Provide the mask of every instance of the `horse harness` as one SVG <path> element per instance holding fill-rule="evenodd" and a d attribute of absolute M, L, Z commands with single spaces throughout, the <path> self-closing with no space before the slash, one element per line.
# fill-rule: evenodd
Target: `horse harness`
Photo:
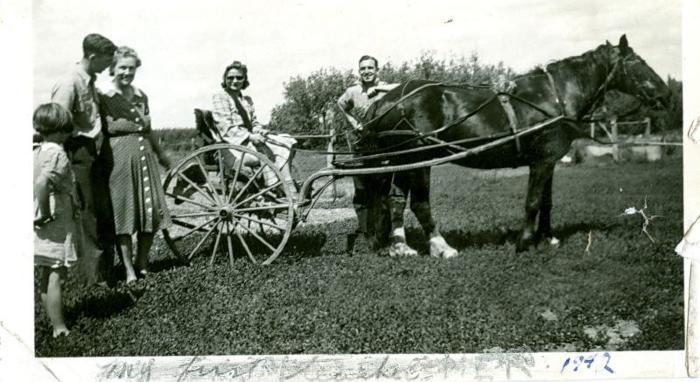
<path fill-rule="evenodd" d="M 406 154 L 441 147 L 462 151 L 468 150 L 458 145 L 489 137 L 468 138 L 455 141 L 447 142 L 436 137 L 440 133 L 458 125 L 479 112 L 497 98 L 508 120 L 510 133 L 514 135 L 522 130 L 511 101 L 515 100 L 536 110 L 553 120 L 558 118 L 564 122 L 577 124 L 597 105 L 619 67 L 626 59 L 621 56 L 606 75 L 605 79 L 595 92 L 590 104 L 584 111 L 573 117 L 566 115 L 566 104 L 561 95 L 555 79 L 547 67 L 543 68 L 544 75 L 547 77 L 559 114 L 555 115 L 530 101 L 508 91 L 496 91 L 493 97 L 479 105 L 472 111 L 450 123 L 432 131 L 425 133 L 418 130 L 409 120 L 404 105 L 405 100 L 421 91 L 431 87 L 442 86 L 468 86 L 472 88 L 492 88 L 488 86 L 480 86 L 468 84 L 453 85 L 436 82 L 424 84 L 406 93 L 406 89 L 410 81 L 403 85 L 400 98 L 381 113 L 364 124 L 369 125 L 383 117 L 396 107 L 400 111 L 401 117 L 390 130 L 374 133 L 374 137 L 395 136 L 404 135 L 410 137 L 397 144 L 385 148 L 381 151 L 366 153 L 371 155 L 339 161 L 338 164 L 345 162 L 349 163 L 364 159 L 382 158 L 395 154 Z M 387 151 L 421 140 L 429 141 L 433 144 L 427 147 L 400 150 L 395 152 Z M 517 156 L 523 155 L 520 137 L 516 135 L 515 140 Z M 411 129 L 407 131 L 398 129 L 404 122 Z"/>
<path fill-rule="evenodd" d="M 514 95 L 507 90 L 505 91 L 500 91 L 497 93 L 497 97 L 506 115 L 509 122 L 509 126 L 511 131 L 514 135 L 518 132 L 520 127 L 517 118 L 517 116 L 510 100 Z M 544 71 L 546 75 L 556 103 L 558 107 L 560 115 L 565 115 L 565 106 L 562 101 L 555 81 L 551 73 L 550 73 L 545 66 Z M 519 137 L 516 137 L 515 140 L 517 155 L 522 156 L 521 146 Z M 550 115 L 538 107 L 536 108 L 547 115 Z M 518 100 L 523 101 L 521 98 L 517 97 Z M 534 105 L 527 102 L 530 106 L 534 106 Z"/>
<path fill-rule="evenodd" d="M 541 107 L 508 91 L 497 91 L 495 95 L 499 102 L 507 118 L 511 134 L 515 134 L 522 129 L 520 125 L 511 100 L 515 100 L 521 103 L 525 104 L 551 118 L 563 116 L 566 121 L 575 122 L 581 120 L 583 116 L 590 112 L 601 100 L 601 96 L 606 90 L 625 58 L 619 57 L 612 68 L 607 74 L 605 79 L 595 92 L 590 105 L 581 113 L 574 118 L 566 117 L 566 104 L 561 96 L 555 80 L 550 71 L 544 66 L 543 71 L 546 76 L 560 115 L 554 115 Z M 437 134 L 461 123 L 481 110 L 493 101 L 493 97 L 480 105 L 473 111 L 459 118 L 453 122 L 428 133 L 420 132 L 407 118 L 403 101 L 413 95 L 427 88 L 437 86 L 446 86 L 440 82 L 424 84 L 406 93 L 406 87 L 410 81 L 403 85 L 400 98 L 381 114 L 373 118 L 368 124 L 377 120 L 385 115 L 395 107 L 400 111 L 401 117 L 391 130 L 377 133 L 378 137 L 390 135 L 413 135 L 414 137 L 395 146 L 403 145 L 416 140 L 425 139 L 437 144 L 462 151 L 466 149 L 453 143 L 444 141 L 436 137 Z M 517 155 L 522 156 L 522 147 L 518 136 L 515 140 Z M 397 128 L 403 123 L 410 127 L 410 132 L 400 132 Z M 468 85 L 475 88 L 480 86 Z"/>
<path fill-rule="evenodd" d="M 439 133 L 457 125 L 480 111 L 493 101 L 494 97 L 498 100 L 508 120 L 509 126 L 511 133 L 515 135 L 520 129 L 516 113 L 510 100 L 512 98 L 525 103 L 551 117 L 557 117 L 551 115 L 544 110 L 528 101 L 516 96 L 508 91 L 497 91 L 495 96 L 480 105 L 473 111 L 451 123 L 427 134 L 419 131 L 410 121 L 406 115 L 403 101 L 410 96 L 428 87 L 439 86 L 446 85 L 442 83 L 431 83 L 423 85 L 406 94 L 404 93 L 409 82 L 402 87 L 401 98 L 390 107 L 377 117 L 373 118 L 370 122 L 372 122 L 387 114 L 392 108 L 396 107 L 401 113 L 401 117 L 394 126 L 393 128 L 387 131 L 378 133 L 378 137 L 392 135 L 404 135 L 404 133 L 399 133 L 398 127 L 403 123 L 410 127 L 411 131 L 406 133 L 416 136 L 412 140 L 426 139 L 441 146 L 445 146 L 462 151 L 466 149 L 453 143 L 447 142 L 434 136 Z M 559 105 L 561 115 L 564 115 L 564 108 L 560 101 L 560 98 L 554 80 L 549 72 L 546 72 L 555 96 L 556 103 Z M 522 147 L 520 141 L 520 137 L 516 136 L 515 140 L 517 156 L 522 156 Z M 478 86 L 470 85 L 476 88 Z"/>

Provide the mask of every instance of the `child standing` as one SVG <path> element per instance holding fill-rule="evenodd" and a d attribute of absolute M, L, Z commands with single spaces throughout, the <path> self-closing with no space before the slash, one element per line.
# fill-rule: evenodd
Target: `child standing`
<path fill-rule="evenodd" d="M 58 103 L 41 104 L 34 112 L 33 121 L 35 131 L 41 135 L 43 141 L 35 146 L 33 154 L 34 203 L 35 207 L 34 230 L 34 263 L 40 270 L 40 283 L 41 297 L 53 328 L 53 336 L 68 335 L 69 331 L 64 321 L 61 293 L 61 285 L 66 276 L 66 271 L 77 258 L 77 248 L 80 238 L 78 220 L 79 208 L 73 173 L 63 144 L 73 130 L 72 118 L 69 112 Z"/>

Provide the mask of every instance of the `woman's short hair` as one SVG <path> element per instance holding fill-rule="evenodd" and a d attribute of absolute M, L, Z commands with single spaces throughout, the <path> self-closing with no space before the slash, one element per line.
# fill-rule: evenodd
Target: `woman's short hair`
<path fill-rule="evenodd" d="M 141 61 L 134 49 L 127 46 L 119 46 L 114 53 L 112 62 L 109 68 L 109 74 L 114 76 L 116 65 L 119 59 L 126 58 L 130 57 L 135 59 L 135 64 L 137 68 L 141 66 Z"/>
<path fill-rule="evenodd" d="M 243 62 L 238 61 L 234 61 L 226 67 L 224 71 L 222 76 L 222 80 L 221 84 L 222 88 L 227 89 L 226 78 L 228 72 L 232 69 L 236 69 L 240 71 L 243 75 L 245 79 L 243 84 L 242 89 L 246 89 L 250 84 L 248 78 L 247 66 L 242 63 Z"/>
<path fill-rule="evenodd" d="M 36 131 L 43 136 L 61 132 L 70 133 L 73 131 L 73 125 L 71 113 L 59 104 L 55 103 L 48 103 L 38 106 L 33 115 L 33 124 Z"/>
<path fill-rule="evenodd" d="M 86 58 L 92 54 L 99 55 L 112 55 L 117 48 L 113 42 L 107 38 L 101 35 L 96 33 L 92 33 L 87 35 L 83 40 L 82 44 L 83 52 L 83 56 Z"/>
<path fill-rule="evenodd" d="M 358 64 L 359 65 L 362 61 L 369 60 L 373 60 L 377 69 L 379 68 L 378 61 L 375 57 L 368 55 L 364 55 L 359 59 Z"/>

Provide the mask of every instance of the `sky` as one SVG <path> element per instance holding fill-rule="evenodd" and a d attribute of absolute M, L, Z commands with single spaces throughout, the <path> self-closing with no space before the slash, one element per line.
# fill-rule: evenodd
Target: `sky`
<path fill-rule="evenodd" d="M 608 40 L 615 44 L 625 32 L 631 45 L 661 77 L 681 78 L 681 0 L 629 1 L 589 0 L 494 0 L 490 1 L 438 0 L 291 1 L 272 0 L 242 1 L 203 0 L 192 2 L 123 0 L 118 2 L 70 0 L 34 0 L 32 37 L 33 41 L 34 105 L 48 101 L 53 81 L 82 57 L 81 41 L 86 34 L 94 32 L 107 36 L 118 45 L 128 45 L 137 50 L 143 62 L 134 83 L 148 94 L 155 127 L 192 127 L 194 107 L 210 108 L 211 95 L 218 90 L 223 68 L 235 59 L 248 65 L 251 85 L 247 92 L 255 101 L 258 119 L 265 124 L 273 107 L 283 102 L 285 82 L 292 76 L 307 75 L 320 68 L 355 69 L 359 56 L 370 53 L 383 62 L 400 63 L 418 58 L 422 52 L 432 52 L 440 58 L 478 54 L 484 63 L 496 64 L 500 61 L 521 73 L 536 65 L 582 53 Z M 104 73 L 99 80 L 103 84 L 110 78 Z"/>

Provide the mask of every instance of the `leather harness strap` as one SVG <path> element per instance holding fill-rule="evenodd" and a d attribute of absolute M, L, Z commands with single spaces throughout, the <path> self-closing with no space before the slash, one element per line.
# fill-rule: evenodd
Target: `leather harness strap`
<path fill-rule="evenodd" d="M 553 77 L 549 71 L 548 71 L 546 65 L 544 68 L 544 73 L 546 74 L 554 95 L 555 99 L 556 102 L 559 108 L 560 115 L 565 115 L 565 106 L 561 100 L 558 89 L 556 85 L 556 83 Z"/>
<path fill-rule="evenodd" d="M 510 95 L 507 93 L 498 93 L 497 97 L 507 117 L 511 131 L 515 135 L 518 131 L 518 123 L 516 115 L 513 107 L 510 101 Z M 517 154 L 521 156 L 521 147 L 520 140 L 517 135 L 515 139 Z"/>

